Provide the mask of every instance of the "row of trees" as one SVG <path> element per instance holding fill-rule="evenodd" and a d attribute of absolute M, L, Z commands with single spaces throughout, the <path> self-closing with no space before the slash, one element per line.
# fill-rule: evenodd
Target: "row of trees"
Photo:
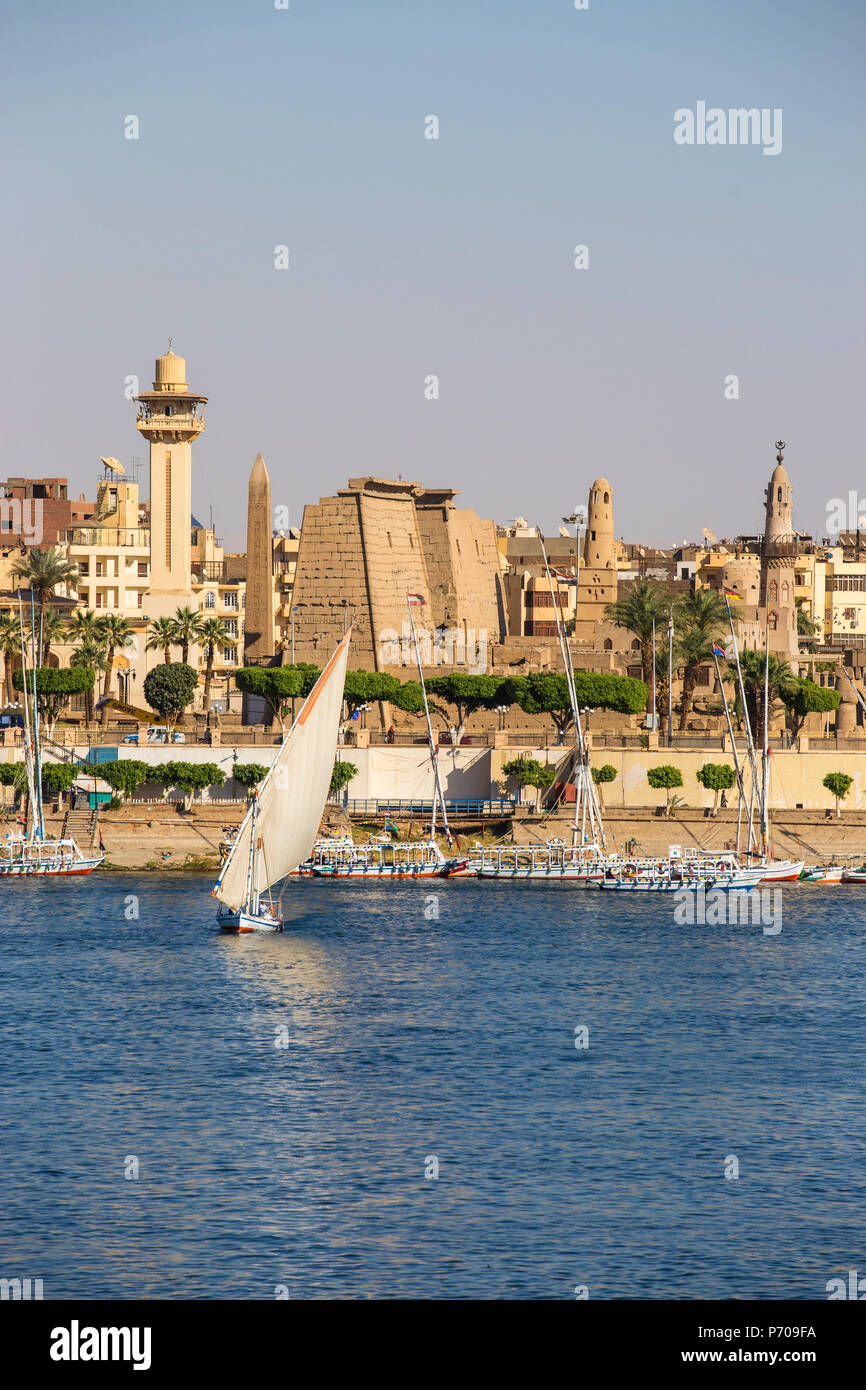
<path fill-rule="evenodd" d="M 665 587 L 640 579 L 625 597 L 607 606 L 605 614 L 608 620 L 633 633 L 639 644 L 643 681 L 649 686 L 655 670 L 656 688 L 656 708 L 662 728 L 666 722 L 668 703 L 668 619 L 672 618 L 674 629 L 672 668 L 682 682 L 678 730 L 685 731 L 701 669 L 713 660 L 713 644 L 729 642 L 728 611 L 722 594 L 708 588 L 674 599 Z M 796 737 L 808 713 L 835 711 L 841 698 L 838 692 L 797 677 L 786 659 L 771 654 L 769 664 L 769 702 L 771 711 L 778 701 L 785 706 L 789 728 Z M 762 651 L 746 648 L 739 653 L 747 708 L 754 736 L 760 741 L 763 737 L 765 657 Z M 729 666 L 723 678 L 734 686 L 734 707 L 739 720 L 743 714 L 736 669 Z M 798 608 L 798 631 L 804 636 L 813 635 L 815 628 L 802 608 Z M 735 607 L 732 612 L 735 623 L 740 619 Z M 653 629 L 657 640 L 653 648 Z"/>
<path fill-rule="evenodd" d="M 565 675 L 540 672 L 517 677 L 454 673 L 431 677 L 425 681 L 430 709 L 445 719 L 454 742 L 459 743 L 465 734 L 467 722 L 477 711 L 517 705 L 529 714 L 550 714 L 562 740 L 573 719 Z M 243 692 L 264 698 L 284 729 L 293 700 L 306 697 L 318 678 L 320 668 L 307 664 L 278 667 L 243 667 L 236 674 L 236 684 Z M 402 682 L 385 672 L 348 671 L 343 694 L 350 715 L 366 704 L 385 701 L 404 711 L 420 716 L 423 712 L 423 693 L 419 681 Z M 648 689 L 642 681 L 605 673 L 577 671 L 574 677 L 579 707 L 612 709 L 625 713 L 638 713 L 645 707 Z"/>

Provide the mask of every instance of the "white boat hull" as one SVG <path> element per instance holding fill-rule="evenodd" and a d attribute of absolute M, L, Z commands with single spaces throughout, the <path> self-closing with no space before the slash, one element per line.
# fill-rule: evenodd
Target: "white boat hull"
<path fill-rule="evenodd" d="M 283 931 L 282 921 L 268 916 L 254 914 L 242 909 L 235 912 L 221 912 L 216 915 L 221 931 L 242 933 L 257 932 L 271 933 Z"/>

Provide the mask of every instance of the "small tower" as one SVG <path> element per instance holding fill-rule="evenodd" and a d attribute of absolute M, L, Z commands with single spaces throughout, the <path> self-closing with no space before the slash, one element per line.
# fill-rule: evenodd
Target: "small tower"
<path fill-rule="evenodd" d="M 576 619 L 574 632 L 577 640 L 586 644 L 594 641 L 598 624 L 603 623 L 606 606 L 617 599 L 617 565 L 615 548 L 611 485 L 603 476 L 594 481 L 589 489 L 586 533 L 584 539 L 578 590 Z"/>
<path fill-rule="evenodd" d="M 611 486 L 605 478 L 597 478 L 589 490 L 587 526 L 584 543 L 583 564 L 590 569 L 616 569 Z"/>
<path fill-rule="evenodd" d="M 148 608 L 150 617 L 169 616 L 183 603 L 188 602 L 191 592 L 191 444 L 205 428 L 203 416 L 207 398 L 190 392 L 186 379 L 186 361 L 172 352 L 170 339 L 168 352 L 156 360 L 152 392 L 140 394 L 135 398 L 140 407 L 135 425 L 150 445 L 150 585 Z"/>
<path fill-rule="evenodd" d="M 776 441 L 777 461 L 766 491 L 766 517 L 761 559 L 761 578 L 760 605 L 765 609 L 769 627 L 769 651 L 788 657 L 797 657 L 799 648 L 797 630 L 795 594 L 795 563 L 796 545 L 792 517 L 792 491 L 788 475 L 783 463 L 784 440 Z"/>

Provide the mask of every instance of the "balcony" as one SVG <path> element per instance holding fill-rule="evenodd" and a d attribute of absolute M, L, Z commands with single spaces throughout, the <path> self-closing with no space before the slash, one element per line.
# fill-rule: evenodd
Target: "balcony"
<path fill-rule="evenodd" d="M 153 436 L 159 440 L 166 436 L 170 436 L 174 439 L 197 435 L 205 429 L 205 423 L 203 418 L 189 411 L 167 414 L 163 411 L 140 410 L 136 420 L 136 427 L 147 437 Z"/>

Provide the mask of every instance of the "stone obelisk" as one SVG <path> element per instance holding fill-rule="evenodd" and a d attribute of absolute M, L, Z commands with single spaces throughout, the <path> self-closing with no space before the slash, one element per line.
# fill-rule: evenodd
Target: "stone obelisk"
<path fill-rule="evenodd" d="M 274 655 L 274 598 L 270 479 L 263 457 L 257 454 L 249 480 L 248 498 L 246 596 L 243 660 L 245 665 L 264 664 Z M 265 716 L 264 702 L 260 698 L 246 696 L 244 704 L 244 722 L 261 723 Z"/>

